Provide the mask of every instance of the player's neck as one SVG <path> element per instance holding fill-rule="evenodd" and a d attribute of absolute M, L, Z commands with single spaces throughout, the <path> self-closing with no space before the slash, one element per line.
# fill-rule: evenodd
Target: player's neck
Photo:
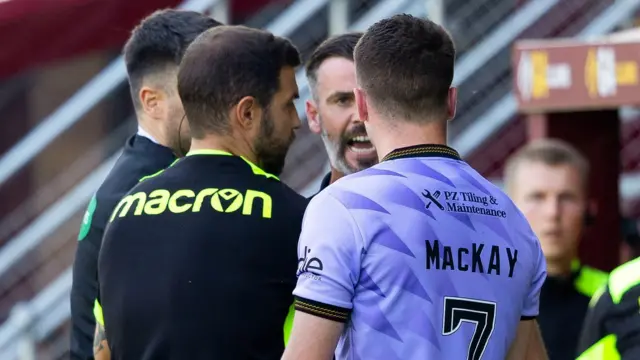
<path fill-rule="evenodd" d="M 385 129 L 380 129 L 384 136 L 376 140 L 375 144 L 379 159 L 383 159 L 387 154 L 396 149 L 425 144 L 429 144 L 446 145 L 447 140 L 446 122 L 437 122 L 436 121 L 426 124 L 405 123 Z"/>
<path fill-rule="evenodd" d="M 548 276 L 558 278 L 562 278 L 569 277 L 572 272 L 572 262 L 573 258 L 567 259 L 547 259 L 547 272 Z"/>
<path fill-rule="evenodd" d="M 144 132 L 147 137 L 151 137 L 152 141 L 158 144 L 171 149 L 175 151 L 172 146 L 175 142 L 176 139 L 170 139 L 167 135 L 163 128 L 159 126 L 152 126 L 152 121 L 154 120 L 147 119 L 143 117 L 139 117 L 138 122 L 138 127 Z"/>
<path fill-rule="evenodd" d="M 344 175 L 343 173 L 339 171 L 332 167 L 331 166 L 330 184 L 331 184 L 343 177 Z"/>
<path fill-rule="evenodd" d="M 237 156 L 241 156 L 255 164 L 258 164 L 256 156 L 248 145 L 244 142 L 228 136 L 222 136 L 208 135 L 201 139 L 192 139 L 191 142 L 190 152 L 201 150 L 217 150 L 227 152 Z"/>

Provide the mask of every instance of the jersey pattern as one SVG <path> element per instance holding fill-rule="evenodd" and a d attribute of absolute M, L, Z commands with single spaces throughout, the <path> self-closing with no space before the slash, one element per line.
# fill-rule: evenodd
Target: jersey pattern
<path fill-rule="evenodd" d="M 336 182 L 313 199 L 305 215 L 298 253 L 298 283 L 294 292 L 297 310 L 347 323 L 336 350 L 336 359 L 492 359 L 505 358 L 520 320 L 534 318 L 538 313 L 540 288 L 545 278 L 545 264 L 538 241 L 524 217 L 506 195 L 461 160 L 453 149 L 442 146 L 425 146 L 397 151 L 399 156 Z"/>

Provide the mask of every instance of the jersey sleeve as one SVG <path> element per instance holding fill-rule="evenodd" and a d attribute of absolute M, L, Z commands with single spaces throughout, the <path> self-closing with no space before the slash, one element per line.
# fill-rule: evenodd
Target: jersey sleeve
<path fill-rule="evenodd" d="M 614 302 L 615 305 L 606 320 L 605 325 L 607 332 L 615 335 L 616 339 L 616 348 L 620 355 L 621 360 L 640 359 L 640 283 L 625 292 L 619 302 Z"/>
<path fill-rule="evenodd" d="M 584 322 L 578 348 L 579 359 L 600 359 L 605 354 L 612 354 L 603 358 L 616 358 L 622 360 L 635 360 L 640 359 L 640 285 L 626 293 L 618 303 L 614 300 L 608 287 L 594 296 Z"/>
<path fill-rule="evenodd" d="M 95 331 L 96 321 L 94 317 L 94 303 L 98 295 L 97 265 L 100 247 L 108 210 L 108 208 L 102 201 L 98 202 L 94 196 L 88 206 L 79 231 L 77 247 L 73 265 L 72 276 L 73 278 L 70 297 L 71 319 L 71 336 L 70 355 L 72 359 L 85 359 L 93 357 L 93 339 Z"/>
<path fill-rule="evenodd" d="M 546 262 L 538 239 L 534 238 L 536 246 L 535 248 L 534 255 L 535 260 L 533 270 L 533 274 L 527 295 L 524 302 L 521 316 L 521 320 L 530 320 L 535 318 L 539 315 L 540 293 L 541 289 L 546 277 Z"/>
<path fill-rule="evenodd" d="M 328 192 L 324 191 L 313 199 L 309 205 L 305 214 L 298 246 L 298 281 L 294 293 L 296 310 L 339 322 L 346 322 L 353 307 L 352 302 L 355 287 L 359 277 L 362 249 L 362 237 L 355 221 L 348 210 Z"/>

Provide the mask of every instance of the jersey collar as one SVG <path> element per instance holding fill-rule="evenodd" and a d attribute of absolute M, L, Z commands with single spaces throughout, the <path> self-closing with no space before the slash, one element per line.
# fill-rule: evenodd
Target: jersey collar
<path fill-rule="evenodd" d="M 231 156 L 235 156 L 234 154 L 222 150 L 210 149 L 201 149 L 197 150 L 192 150 L 187 153 L 187 157 L 196 155 Z M 260 168 L 260 167 L 249 160 L 242 156 L 238 156 L 243 160 L 250 166 L 254 174 L 258 175 L 262 175 L 268 178 L 272 178 L 279 181 L 280 179 L 275 175 L 268 173 Z"/>
<path fill-rule="evenodd" d="M 382 160 L 383 161 L 405 158 L 420 157 L 443 157 L 457 160 L 461 160 L 461 158 L 457 151 L 450 147 L 445 145 L 433 144 L 421 144 L 412 146 L 395 149 L 385 156 Z"/>
<path fill-rule="evenodd" d="M 319 191 L 321 191 L 330 185 L 331 181 L 331 172 L 330 172 L 326 174 L 322 180 Z"/>
<path fill-rule="evenodd" d="M 156 144 L 159 144 L 159 142 L 149 133 L 139 125 L 138 127 L 137 134 L 139 136 L 144 137 Z"/>

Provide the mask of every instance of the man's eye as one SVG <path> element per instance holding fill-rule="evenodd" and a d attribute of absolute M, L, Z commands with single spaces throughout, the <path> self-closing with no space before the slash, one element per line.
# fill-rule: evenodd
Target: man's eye
<path fill-rule="evenodd" d="M 350 104 L 350 99 L 345 97 L 343 98 L 338 98 L 336 102 L 339 105 L 346 105 Z"/>
<path fill-rule="evenodd" d="M 535 194 L 530 194 L 528 197 L 529 200 L 536 201 L 540 201 L 544 199 L 544 195 L 539 193 L 533 193 Z"/>

